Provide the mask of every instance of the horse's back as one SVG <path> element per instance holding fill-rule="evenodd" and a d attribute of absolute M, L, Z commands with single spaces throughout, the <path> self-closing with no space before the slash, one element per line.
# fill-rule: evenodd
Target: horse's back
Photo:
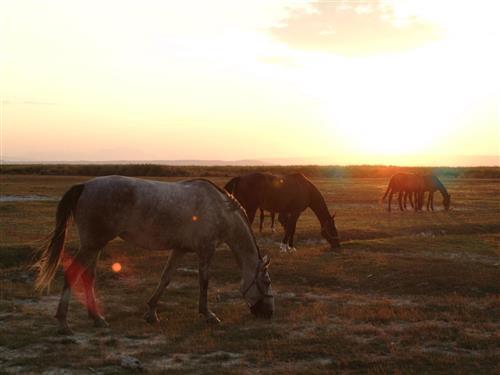
<path fill-rule="evenodd" d="M 75 215 L 76 221 L 80 232 L 88 236 L 97 235 L 108 240 L 118 236 L 131 241 L 145 247 L 157 248 L 179 244 L 187 238 L 201 236 L 210 236 L 220 221 L 218 212 L 221 206 L 217 201 L 221 201 L 219 192 L 207 182 L 198 180 L 179 182 L 161 182 L 121 176 L 107 176 L 96 178 L 85 183 L 84 190 L 79 200 Z"/>
<path fill-rule="evenodd" d="M 262 199 L 263 192 L 267 190 L 267 187 L 272 185 L 275 176 L 267 173 L 255 172 L 257 173 L 250 173 L 231 180 L 228 184 L 237 180 L 237 184 L 234 184 L 232 194 L 244 205 L 249 205 L 259 204 Z"/>
<path fill-rule="evenodd" d="M 440 181 L 438 177 L 432 174 L 429 174 L 422 176 L 424 186 L 426 191 L 434 191 L 439 189 L 439 187 L 443 186 L 442 182 Z"/>
<path fill-rule="evenodd" d="M 295 173 L 283 176 L 274 175 L 270 173 L 256 172 L 240 176 L 233 194 L 247 210 L 251 210 L 261 208 L 268 211 L 278 212 L 302 211 L 309 205 L 308 187 L 309 181 L 301 173 Z"/>
<path fill-rule="evenodd" d="M 391 177 L 390 181 L 390 185 L 394 191 L 415 191 L 421 189 L 423 184 L 423 180 L 422 176 L 416 174 L 410 173 L 397 173 Z"/>
<path fill-rule="evenodd" d="M 309 187 L 310 181 L 301 174 L 299 173 L 294 173 L 283 176 L 277 176 L 269 174 L 267 177 L 266 183 L 262 188 L 262 200 L 261 207 L 269 211 L 282 212 L 291 212 L 302 211 L 307 208 L 310 202 L 309 191 Z"/>

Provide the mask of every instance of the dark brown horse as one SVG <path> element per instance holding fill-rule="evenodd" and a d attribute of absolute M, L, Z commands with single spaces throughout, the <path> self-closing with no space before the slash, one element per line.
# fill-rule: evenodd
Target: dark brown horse
<path fill-rule="evenodd" d="M 439 190 L 443 197 L 443 205 L 446 211 L 449 209 L 451 196 L 445 187 L 436 175 L 423 175 L 423 186 L 421 203 L 423 206 L 423 200 L 424 196 L 422 195 L 426 192 L 429 192 L 426 208 L 429 211 L 429 206 L 433 212 L 434 210 L 433 202 L 434 200 L 434 192 Z"/>
<path fill-rule="evenodd" d="M 415 208 L 413 198 L 414 200 L 414 192 L 404 192 L 403 205 L 403 207 L 406 211 L 407 207 L 407 202 L 409 201 L 412 208 Z"/>
<path fill-rule="evenodd" d="M 309 179 L 298 173 L 280 177 L 267 173 L 253 173 L 233 178 L 226 184 L 225 189 L 237 198 L 246 211 L 251 224 L 258 208 L 273 212 L 279 212 L 280 222 L 284 225 L 285 233 L 281 246 L 282 251 L 294 251 L 293 240 L 297 221 L 301 213 L 308 207 L 312 209 L 321 224 L 321 233 L 334 249 L 340 247 L 339 239 L 334 220 L 334 215 L 330 215 L 328 208 L 322 195 Z"/>
<path fill-rule="evenodd" d="M 260 208 L 260 215 L 259 230 L 260 234 L 263 230 L 263 226 L 265 215 L 264 209 Z M 271 224 L 271 230 L 274 234 L 275 230 L 275 212 L 270 212 Z"/>
<path fill-rule="evenodd" d="M 386 198 L 389 193 L 388 206 L 388 211 L 391 212 L 391 203 L 393 194 L 398 193 L 398 201 L 401 212 L 404 210 L 402 199 L 406 194 L 413 195 L 416 201 L 413 206 L 416 211 L 422 207 L 422 193 L 424 185 L 422 176 L 409 173 L 397 173 L 391 177 L 386 191 L 382 199 L 382 203 Z"/>

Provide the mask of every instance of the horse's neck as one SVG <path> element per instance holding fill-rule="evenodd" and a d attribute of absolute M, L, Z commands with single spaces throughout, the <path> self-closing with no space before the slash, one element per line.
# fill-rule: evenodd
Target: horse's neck
<path fill-rule="evenodd" d="M 441 182 L 436 176 L 435 181 L 435 187 L 439 190 L 443 197 L 449 196 L 447 190 Z"/>
<path fill-rule="evenodd" d="M 242 217 L 239 217 L 240 213 L 234 211 L 234 215 L 230 223 L 227 227 L 227 229 L 225 241 L 235 256 L 242 273 L 242 278 L 246 280 L 248 278 L 254 277 L 255 272 L 260 256 L 253 234 L 249 226 Z"/>
<path fill-rule="evenodd" d="M 310 197 L 310 204 L 309 206 L 315 214 L 319 221 L 322 225 L 330 216 L 326 203 L 323 197 L 316 187 L 311 184 L 309 185 Z"/>

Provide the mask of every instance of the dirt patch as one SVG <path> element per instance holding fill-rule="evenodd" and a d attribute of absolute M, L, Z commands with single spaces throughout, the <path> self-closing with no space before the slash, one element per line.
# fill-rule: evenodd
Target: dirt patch
<path fill-rule="evenodd" d="M 162 359 L 152 361 L 147 367 L 150 370 L 164 371 L 175 370 L 180 370 L 185 371 L 194 370 L 202 368 L 215 368 L 219 366 L 227 369 L 246 365 L 243 354 L 223 351 L 218 351 L 205 354 L 179 353 L 174 353 Z"/>

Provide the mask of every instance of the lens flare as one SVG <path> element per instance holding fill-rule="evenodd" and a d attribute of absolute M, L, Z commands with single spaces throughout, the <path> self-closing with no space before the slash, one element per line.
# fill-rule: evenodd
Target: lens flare
<path fill-rule="evenodd" d="M 198 221 L 198 218 L 195 214 L 194 216 L 193 214 L 192 219 L 193 222 Z"/>
<path fill-rule="evenodd" d="M 116 262 L 117 263 L 113 263 L 111 268 L 112 268 L 113 271 L 117 273 L 121 271 L 122 267 L 120 263 Z"/>

